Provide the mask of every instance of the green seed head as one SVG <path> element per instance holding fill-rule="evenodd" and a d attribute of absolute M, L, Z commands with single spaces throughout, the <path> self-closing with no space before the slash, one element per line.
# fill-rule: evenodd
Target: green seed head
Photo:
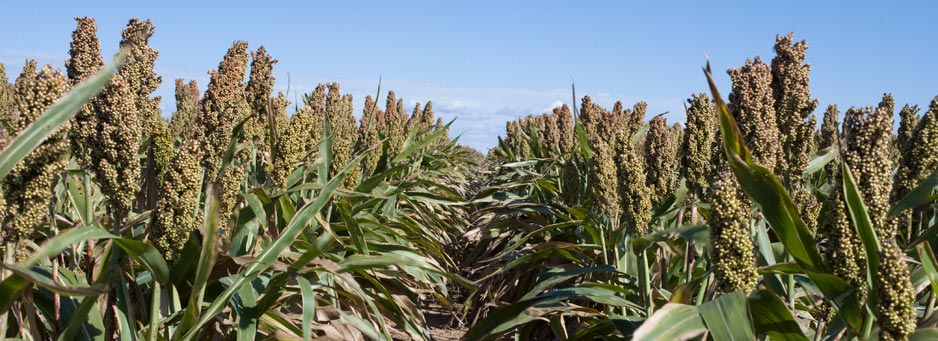
<path fill-rule="evenodd" d="M 731 173 L 724 173 L 712 184 L 711 201 L 711 215 L 708 222 L 711 230 L 711 242 L 713 249 L 713 265 L 718 284 L 718 291 L 725 293 L 741 290 L 747 293 L 755 290 L 758 280 L 758 274 L 756 270 L 753 245 L 750 237 L 749 218 L 749 207 L 741 200 L 742 192 Z"/>
<path fill-rule="evenodd" d="M 913 145 L 912 143 L 915 130 L 921 118 L 918 114 L 919 109 L 918 106 L 913 106 L 905 105 L 900 111 L 899 115 L 900 117 L 900 123 L 897 134 L 897 141 L 898 149 L 902 152 L 906 151 Z"/>
<path fill-rule="evenodd" d="M 739 126 L 740 131 L 751 149 L 754 160 L 761 165 L 771 170 L 775 169 L 780 150 L 779 130 L 776 121 L 773 92 L 771 87 L 772 79 L 771 68 L 757 57 L 753 60 L 747 60 L 745 65 L 739 68 L 727 70 L 732 82 L 732 91 L 729 96 L 728 106 Z"/>
<path fill-rule="evenodd" d="M 395 156 L 399 153 L 406 138 L 406 127 L 407 116 L 403 109 L 403 101 L 396 98 L 394 91 L 389 91 L 386 102 L 386 107 L 383 116 L 379 116 L 378 123 L 387 138 L 389 156 Z"/>
<path fill-rule="evenodd" d="M 144 121 L 143 127 L 146 132 L 152 131 L 157 124 L 162 124 L 159 104 L 161 97 L 149 97 L 160 85 L 163 79 L 154 70 L 155 62 L 159 54 L 157 50 L 147 45 L 155 30 L 155 26 L 150 20 L 142 21 L 137 18 L 132 18 L 122 33 L 122 39 L 120 46 L 128 51 L 127 58 L 118 72 L 124 79 L 134 98 L 134 105 L 138 113 L 139 118 Z"/>
<path fill-rule="evenodd" d="M 915 291 L 910 280 L 911 276 L 907 265 L 903 259 L 905 255 L 897 244 L 893 241 L 882 242 L 882 253 L 877 271 L 877 276 L 874 277 L 877 297 L 876 316 L 881 329 L 879 337 L 883 340 L 906 340 L 916 329 Z"/>
<path fill-rule="evenodd" d="M 155 126 L 151 136 L 155 170 L 158 177 L 162 174 L 163 171 L 170 161 L 174 152 L 174 136 L 169 126 L 165 121 Z"/>
<path fill-rule="evenodd" d="M 269 129 L 269 116 L 271 105 L 270 101 L 275 80 L 272 74 L 272 70 L 277 61 L 268 54 L 262 45 L 257 51 L 251 53 L 252 60 L 249 80 L 246 87 L 246 97 L 252 111 L 252 117 L 249 123 L 245 125 L 244 138 L 256 149 L 258 154 L 265 160 L 264 156 L 269 153 L 268 133 Z"/>
<path fill-rule="evenodd" d="M 928 111 L 920 119 L 917 114 L 918 108 L 906 105 L 900 113 L 901 121 L 898 133 L 898 143 L 900 150 L 900 156 L 896 173 L 895 181 L 891 195 L 891 204 L 897 203 L 927 177 L 938 169 L 938 96 L 931 103 Z M 919 220 L 922 215 L 913 213 L 917 211 L 921 213 L 921 209 L 904 212 L 900 219 L 900 224 L 896 227 L 900 227 L 905 231 Z"/>
<path fill-rule="evenodd" d="M 843 159 L 849 166 L 856 181 L 865 203 L 872 223 L 880 240 L 886 240 L 892 238 L 896 233 L 896 225 L 886 214 L 889 208 L 889 200 L 892 187 L 890 148 L 892 141 L 893 118 L 891 113 L 883 107 L 876 110 L 868 107 L 861 109 L 852 108 L 845 113 L 843 128 L 844 142 Z"/>
<path fill-rule="evenodd" d="M 816 143 L 816 147 L 818 150 L 826 148 L 839 143 L 840 135 L 838 131 L 838 122 L 839 112 L 836 105 L 829 105 L 824 113 L 822 125 L 815 139 Z M 827 164 L 824 169 L 828 175 L 839 172 L 839 159 L 834 159 Z"/>
<path fill-rule="evenodd" d="M 831 189 L 825 205 L 828 212 L 825 220 L 820 223 L 817 232 L 817 238 L 828 268 L 832 269 L 833 274 L 843 279 L 855 289 L 861 302 L 865 302 L 867 296 L 866 271 L 866 253 L 858 236 L 849 219 L 843 195 L 842 176 L 839 167 L 831 174 Z"/>
<path fill-rule="evenodd" d="M 282 133 L 277 142 L 278 147 L 273 157 L 273 166 L 270 176 L 273 185 L 282 189 L 287 185 L 286 181 L 291 172 L 299 165 L 309 161 L 306 157 L 318 147 L 318 140 L 322 127 L 322 111 L 316 112 L 323 109 L 323 104 L 325 93 L 325 86 L 320 84 L 313 93 L 307 96 L 305 105 L 297 110 L 285 125 Z"/>
<path fill-rule="evenodd" d="M 187 83 L 182 79 L 175 79 L 175 90 L 176 110 L 173 114 L 169 126 L 173 136 L 183 141 L 188 140 L 192 132 L 194 122 L 199 110 L 199 103 L 200 95 L 196 81 L 192 80 Z"/>
<path fill-rule="evenodd" d="M 194 139 L 182 143 L 163 172 L 158 202 L 154 216 L 149 239 L 163 254 L 168 261 L 172 261 L 178 258 L 179 253 L 188 238 L 190 232 L 198 228 L 201 223 L 197 213 L 199 206 L 199 195 L 202 183 L 202 176 L 200 147 Z"/>
<path fill-rule="evenodd" d="M 81 132 L 90 143 L 90 169 L 107 200 L 108 205 L 120 218 L 130 212 L 140 178 L 140 163 L 137 157 L 137 148 L 139 144 L 143 127 L 139 114 L 134 105 L 134 94 L 122 75 L 116 74 L 93 103 L 96 125 L 93 130 Z M 155 151 L 157 141 L 154 140 Z"/>
<path fill-rule="evenodd" d="M 332 146 L 333 148 L 333 156 L 332 169 L 330 173 L 330 178 L 333 177 L 351 161 L 358 135 L 357 123 L 354 117 L 353 108 L 352 96 L 348 94 L 344 95 L 340 95 L 340 86 L 336 83 L 330 83 L 328 93 L 326 99 L 326 110 L 328 113 L 334 138 Z M 354 187 L 358 180 L 358 172 L 353 170 L 345 178 L 345 184 L 346 188 L 350 188 Z"/>
<path fill-rule="evenodd" d="M 657 207 L 661 202 L 665 198 L 674 190 L 675 180 L 675 174 L 677 166 L 676 149 L 677 146 L 671 136 L 671 132 L 666 119 L 660 115 L 653 118 L 649 123 L 649 127 L 644 146 L 645 171 L 647 172 L 646 182 L 653 196 L 652 201 L 653 207 Z"/>
<path fill-rule="evenodd" d="M 66 124 L 20 161 L 3 180 L 2 186 L 6 203 L 3 224 L 4 239 L 9 242 L 33 238 L 38 235 L 37 228 L 47 221 L 49 208 L 55 199 L 53 187 L 57 178 L 66 165 L 69 146 L 67 138 L 69 126 Z M 36 119 L 60 97 L 65 93 L 68 87 L 68 81 L 64 74 L 48 65 L 44 66 L 40 72 L 36 72 L 36 61 L 30 60 L 25 65 L 22 73 L 16 80 L 13 97 L 16 110 L 7 122 L 10 136 L 15 136 Z"/>
<path fill-rule="evenodd" d="M 374 99 L 370 95 L 366 97 L 362 117 L 360 121 L 359 128 L 358 140 L 356 149 L 367 154 L 361 163 L 363 176 L 366 178 L 372 175 L 380 160 L 382 150 L 379 148 L 373 148 L 380 142 L 379 130 L 377 116 L 380 114 L 376 107 Z"/>
<path fill-rule="evenodd" d="M 810 160 L 810 155 L 814 146 L 813 139 L 816 120 L 812 114 L 819 102 L 811 97 L 809 86 L 810 65 L 805 63 L 805 53 L 808 47 L 805 41 L 793 43 L 793 33 L 784 36 L 779 35 L 775 46 L 776 56 L 771 62 L 772 80 L 771 85 L 774 97 L 774 106 L 781 143 L 781 149 L 776 168 L 776 174 L 780 175 L 789 189 L 796 189 L 804 186 L 804 172 Z"/>
<path fill-rule="evenodd" d="M 631 139 L 623 131 L 618 134 L 614 160 L 617 165 L 616 176 L 619 205 L 619 210 L 622 215 L 622 221 L 628 233 L 633 236 L 641 236 L 647 233 L 652 211 L 651 188 L 646 185 L 646 179 L 645 164 L 642 156 L 636 146 L 631 143 Z"/>
<path fill-rule="evenodd" d="M 686 111 L 686 126 L 682 146 L 683 153 L 681 158 L 680 171 L 690 193 L 699 199 L 703 198 L 705 189 L 709 188 L 709 177 L 711 173 L 712 165 L 711 161 L 714 141 L 716 140 L 716 116 L 715 107 L 706 93 L 694 94 L 691 99 L 687 100 L 689 106 Z"/>

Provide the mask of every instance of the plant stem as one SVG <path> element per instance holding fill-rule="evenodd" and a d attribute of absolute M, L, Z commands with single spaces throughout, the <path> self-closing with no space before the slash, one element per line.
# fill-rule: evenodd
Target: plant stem
<path fill-rule="evenodd" d="M 640 281 L 643 304 L 645 305 L 646 313 L 646 318 L 651 316 L 654 311 L 654 306 L 651 300 L 651 287 L 647 255 L 644 250 L 639 253 L 640 271 Z"/>

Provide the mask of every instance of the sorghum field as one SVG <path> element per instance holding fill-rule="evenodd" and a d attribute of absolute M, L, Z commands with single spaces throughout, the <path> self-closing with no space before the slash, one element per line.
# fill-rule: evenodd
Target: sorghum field
<path fill-rule="evenodd" d="M 148 43 L 156 28 L 150 20 L 130 19 L 120 39 L 121 52 L 109 59 L 102 55 L 95 20 L 79 17 L 64 67 L 29 63 L 17 74 L 0 66 L 0 218 L 3 256 L 0 287 L 0 336 L 30 340 L 92 340 L 529 339 L 896 340 L 937 338 L 938 232 L 934 190 L 938 187 L 938 98 L 927 108 L 899 106 L 885 93 L 876 107 L 819 108 L 809 89 L 808 45 L 791 34 L 777 36 L 771 61 L 754 58 L 729 71 L 732 89 L 717 89 L 708 65 L 699 80 L 711 93 L 689 94 L 684 125 L 647 112 L 645 102 L 604 108 L 570 88 L 574 106 L 508 123 L 505 137 L 484 156 L 449 135 L 449 123 L 435 118 L 431 102 L 408 109 L 392 90 L 376 89 L 375 97 L 354 99 L 334 83 L 320 84 L 298 104 L 273 91 L 276 59 L 263 48 L 238 40 L 223 54 L 203 93 L 194 81 L 176 79 L 175 113 L 163 113 L 153 92 L 164 80 L 153 70 L 159 51 Z M 364 101 L 360 120 L 353 111 L 353 101 Z M 814 110 L 823 111 L 819 130 Z"/>

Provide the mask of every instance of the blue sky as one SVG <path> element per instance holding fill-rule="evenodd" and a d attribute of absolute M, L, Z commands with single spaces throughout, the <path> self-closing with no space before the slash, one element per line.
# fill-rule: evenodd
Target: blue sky
<path fill-rule="evenodd" d="M 822 2 L 808 1 L 727 3 L 716 1 L 673 3 L 513 1 L 343 2 L 203 2 L 135 1 L 85 3 L 0 0 L 0 57 L 12 79 L 28 57 L 63 68 L 76 15 L 96 17 L 105 54 L 114 53 L 123 28 L 130 17 L 151 18 L 158 28 L 150 43 L 160 51 L 156 69 L 165 79 L 157 94 L 163 96 L 164 116 L 173 111 L 173 78 L 197 79 L 202 90 L 208 82 L 207 71 L 215 67 L 233 40 L 247 40 L 253 49 L 263 44 L 279 62 L 275 68 L 279 91 L 289 88 L 293 99 L 312 89 L 318 82 L 339 81 L 345 91 L 354 94 L 359 111 L 366 95 L 375 93 L 379 76 L 383 77 L 382 90 L 392 89 L 409 104 L 432 100 L 438 116 L 457 119 L 452 130 L 467 145 L 483 150 L 494 145 L 507 120 L 546 111 L 560 102 L 569 103 L 571 77 L 575 80 L 579 97 L 588 94 L 600 103 L 648 101 L 650 115 L 669 111 L 668 120 L 683 121 L 683 100 L 693 93 L 707 90 L 701 68 L 708 54 L 725 95 L 730 89 L 725 71 L 758 54 L 770 61 L 775 34 L 792 32 L 809 43 L 808 60 L 812 65 L 812 91 L 822 104 L 817 115 L 830 103 L 841 107 L 875 105 L 884 91 L 893 93 L 898 103 L 912 103 L 925 107 L 938 92 L 938 26 L 932 22 L 938 6 L 933 2 Z"/>

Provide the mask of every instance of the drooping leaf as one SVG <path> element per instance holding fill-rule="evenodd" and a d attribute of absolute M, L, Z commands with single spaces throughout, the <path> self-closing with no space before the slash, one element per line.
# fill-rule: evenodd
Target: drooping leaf
<path fill-rule="evenodd" d="M 723 295 L 698 307 L 699 313 L 712 337 L 716 340 L 729 340 L 738 341 L 755 339 L 752 322 L 749 313 L 748 302 L 745 295 L 741 291 L 737 291 Z"/>
<path fill-rule="evenodd" d="M 668 303 L 658 310 L 649 318 L 642 323 L 633 335 L 633 340 L 687 340 L 694 339 L 705 333 L 707 329 L 697 307 L 696 306 L 672 303 Z"/>
<path fill-rule="evenodd" d="M 751 294 L 748 299 L 754 330 L 757 335 L 765 335 L 774 340 L 808 341 L 791 312 L 778 296 L 771 292 L 766 290 L 760 290 Z"/>

